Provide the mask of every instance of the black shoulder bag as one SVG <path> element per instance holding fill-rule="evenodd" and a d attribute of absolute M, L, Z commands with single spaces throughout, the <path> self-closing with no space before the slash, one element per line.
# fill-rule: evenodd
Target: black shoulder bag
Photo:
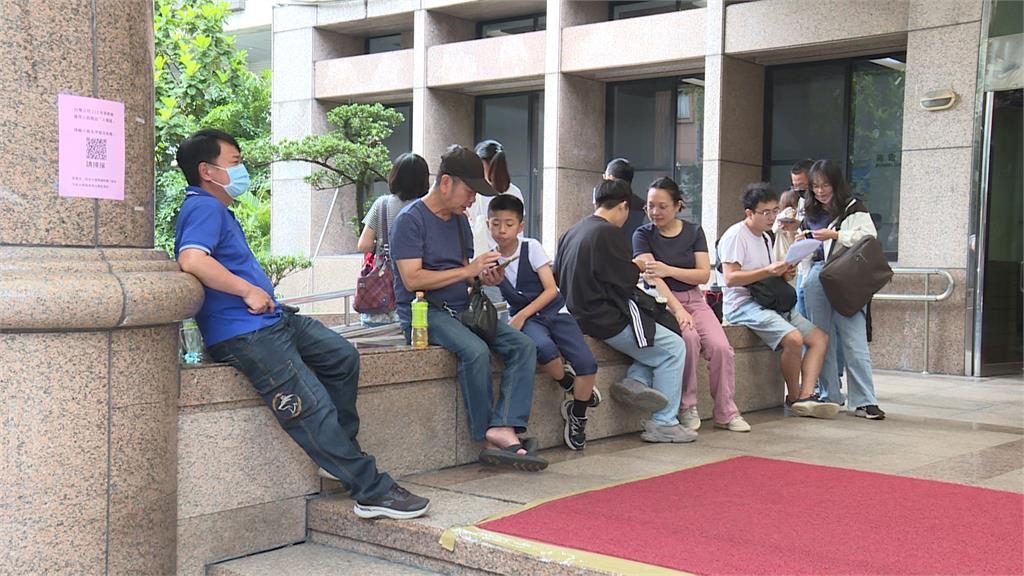
<path fill-rule="evenodd" d="M 497 329 L 497 311 L 493 304 L 484 293 L 480 279 L 476 277 L 470 291 L 467 308 L 461 312 L 457 312 L 449 307 L 446 302 L 438 303 L 428 295 L 428 303 L 448 312 L 452 317 L 457 319 L 479 337 L 489 344 L 493 342 Z M 465 260 L 464 229 L 463 231 L 462 215 L 453 215 L 457 219 L 460 254 Z"/>
<path fill-rule="evenodd" d="M 750 293 L 753 300 L 763 307 L 781 313 L 787 313 L 794 308 L 796 301 L 796 291 L 782 276 L 771 276 L 765 279 L 755 282 L 746 286 Z M 772 261 L 771 250 L 766 236 L 762 235 L 769 257 L 769 262 Z"/>

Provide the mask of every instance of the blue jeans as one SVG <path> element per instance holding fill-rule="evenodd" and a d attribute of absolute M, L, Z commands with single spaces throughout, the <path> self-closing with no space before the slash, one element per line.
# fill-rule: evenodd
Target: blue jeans
<path fill-rule="evenodd" d="M 805 293 L 803 283 L 805 279 L 803 275 L 798 274 L 796 280 L 796 293 L 797 299 L 795 307 L 798 312 L 806 318 L 809 318 L 806 308 L 805 301 Z M 837 360 L 836 364 L 838 377 L 841 378 L 846 364 L 842 346 L 836 341 L 836 352 Z M 822 392 L 819 389 L 819 394 Z"/>
<path fill-rule="evenodd" d="M 665 408 L 652 414 L 652 420 L 659 425 L 672 426 L 679 424 L 678 415 L 682 392 L 682 381 L 685 356 L 685 344 L 681 336 L 661 325 L 657 325 L 653 345 L 642 349 L 637 345 L 633 332 L 632 326 L 628 325 L 623 331 L 604 342 L 635 360 L 627 371 L 627 376 L 653 388 L 667 397 L 668 403 Z"/>
<path fill-rule="evenodd" d="M 356 407 L 359 355 L 349 342 L 319 322 L 304 316 L 285 313 L 280 321 L 271 326 L 218 343 L 209 348 L 210 355 L 219 362 L 227 362 L 245 374 L 277 418 L 280 425 L 318 465 L 338 478 L 351 489 L 354 500 L 374 499 L 386 493 L 394 483 L 389 475 L 378 472 L 374 458 L 363 453 L 356 438 L 360 426 Z"/>
<path fill-rule="evenodd" d="M 441 346 L 457 355 L 457 377 L 467 411 L 472 439 L 477 442 L 484 441 L 486 431 L 492 427 L 514 427 L 517 433 L 525 432 L 532 403 L 534 378 L 536 371 L 536 349 L 532 339 L 502 322 L 498 322 L 495 340 L 490 346 L 445 311 L 430 306 L 428 310 L 428 340 L 430 344 Z M 493 388 L 491 376 L 491 348 L 500 355 L 504 363 L 497 405 L 493 400 Z M 403 322 L 402 327 L 408 341 L 411 327 Z"/>
<path fill-rule="evenodd" d="M 848 401 L 850 407 L 856 408 L 877 403 L 874 390 L 872 368 L 866 334 L 866 314 L 863 309 L 851 317 L 844 316 L 835 311 L 828 300 L 819 277 L 823 263 L 816 262 L 804 280 L 805 301 L 810 320 L 827 334 L 830 338 L 819 380 L 819 390 L 823 400 L 843 404 L 844 400 L 839 384 L 837 352 L 842 349 L 846 364 Z"/>

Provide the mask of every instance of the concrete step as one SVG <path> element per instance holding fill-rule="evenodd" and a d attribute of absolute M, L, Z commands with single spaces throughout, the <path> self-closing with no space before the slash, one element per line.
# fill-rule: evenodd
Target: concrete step
<path fill-rule="evenodd" d="M 309 538 L 312 542 L 445 574 L 470 575 L 491 574 L 545 576 L 587 576 L 606 575 L 611 573 L 568 565 L 466 538 L 458 538 L 452 551 L 446 550 L 439 541 L 448 527 L 469 525 L 488 516 L 520 507 L 518 503 L 406 483 L 413 492 L 431 499 L 431 511 L 423 517 L 412 520 L 377 519 L 372 521 L 361 520 L 352 513 L 352 501 L 344 494 L 335 494 L 311 501 L 309 505 Z"/>
<path fill-rule="evenodd" d="M 213 565 L 206 573 L 210 576 L 329 576 L 348 575 L 371 576 L 422 576 L 435 575 L 440 573 L 403 564 L 318 544 L 308 543 L 288 547 Z"/>

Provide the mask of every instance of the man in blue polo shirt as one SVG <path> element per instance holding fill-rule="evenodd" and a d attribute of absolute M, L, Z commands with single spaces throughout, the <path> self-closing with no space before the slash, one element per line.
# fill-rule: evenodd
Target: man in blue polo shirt
<path fill-rule="evenodd" d="M 241 149 L 233 137 L 221 131 L 206 129 L 193 134 L 180 145 L 175 158 L 189 185 L 176 224 L 175 254 L 182 270 L 195 276 L 204 285 L 205 299 L 196 319 L 212 358 L 228 363 L 245 374 L 275 415 L 282 427 L 322 469 L 350 487 L 357 517 L 415 518 L 425 513 L 430 503 L 397 485 L 390 476 L 377 470 L 374 458 L 362 452 L 356 437 L 359 426 L 356 404 L 359 357 L 352 344 L 319 322 L 283 309 L 273 298 L 273 287 L 248 246 L 242 228 L 228 206 L 248 189 L 249 176 L 241 160 Z"/>

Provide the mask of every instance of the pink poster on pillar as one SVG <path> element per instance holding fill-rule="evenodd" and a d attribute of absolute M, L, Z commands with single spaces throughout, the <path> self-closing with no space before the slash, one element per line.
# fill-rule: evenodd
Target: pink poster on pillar
<path fill-rule="evenodd" d="M 65 94 L 58 94 L 58 196 L 124 200 L 125 149 L 124 103 Z"/>

